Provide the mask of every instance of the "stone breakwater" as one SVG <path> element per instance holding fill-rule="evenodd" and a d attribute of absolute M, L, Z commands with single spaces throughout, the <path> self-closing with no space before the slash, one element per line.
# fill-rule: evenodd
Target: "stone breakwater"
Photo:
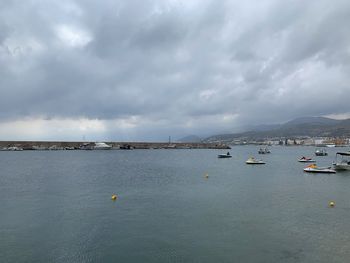
<path fill-rule="evenodd" d="M 228 145 L 217 143 L 179 143 L 157 142 L 104 142 L 112 147 L 112 149 L 150 149 L 231 149 Z M 90 145 L 94 146 L 94 142 L 88 142 L 48 141 L 0 141 L 0 149 L 7 150 L 13 149 L 28 150 L 77 150 L 82 149 L 82 146 Z"/>

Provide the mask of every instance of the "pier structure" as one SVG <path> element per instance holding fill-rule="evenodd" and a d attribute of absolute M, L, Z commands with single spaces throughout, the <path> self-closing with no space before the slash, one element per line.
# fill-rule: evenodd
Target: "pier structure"
<path fill-rule="evenodd" d="M 188 142 L 184 143 L 170 142 L 172 143 L 166 142 L 104 142 L 107 144 L 112 146 L 112 149 L 118 150 L 145 149 L 230 149 L 230 146 L 220 143 L 209 143 L 193 142 L 195 143 Z M 39 150 L 72 150 L 93 149 L 93 147 L 87 147 L 89 146 L 93 146 L 95 142 L 69 141 L 0 141 L 0 149 L 4 150 L 8 149 Z"/>

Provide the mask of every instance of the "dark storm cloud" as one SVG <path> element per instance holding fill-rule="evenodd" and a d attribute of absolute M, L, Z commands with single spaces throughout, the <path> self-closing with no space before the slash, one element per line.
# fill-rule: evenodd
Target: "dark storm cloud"
<path fill-rule="evenodd" d="M 7 121 L 24 118 L 82 118 L 108 120 L 131 119 L 135 116 L 141 120 L 132 126 L 138 136 L 143 131 L 160 130 L 161 126 L 170 127 L 165 132 L 173 129 L 197 132 L 207 129 L 207 133 L 223 130 L 230 131 L 249 123 L 278 122 L 305 115 L 321 115 L 350 112 L 348 100 L 350 73 L 350 5 L 346 0 L 328 1 L 279 1 L 275 0 L 255 1 L 103 1 L 33 1 L 2 1 L 0 5 L 0 119 Z"/>

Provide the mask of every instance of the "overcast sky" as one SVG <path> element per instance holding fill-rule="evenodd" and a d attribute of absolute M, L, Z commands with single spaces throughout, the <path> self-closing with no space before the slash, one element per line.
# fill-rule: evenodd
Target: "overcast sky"
<path fill-rule="evenodd" d="M 246 125 L 277 123 L 303 116 L 350 116 L 350 2 L 346 0 L 259 0 L 232 1 L 206 0 L 120 0 L 0 0 L 0 140 L 113 140 L 117 141 L 138 140 L 167 141 L 169 134 L 174 139 L 191 134 L 205 136 L 225 132 L 239 131 Z"/>

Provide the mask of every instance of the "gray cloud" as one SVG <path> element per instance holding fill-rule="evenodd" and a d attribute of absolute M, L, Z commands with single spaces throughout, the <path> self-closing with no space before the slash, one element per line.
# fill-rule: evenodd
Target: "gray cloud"
<path fill-rule="evenodd" d="M 24 119 L 98 119 L 107 123 L 103 134 L 114 138 L 121 128 L 114 124 L 121 121 L 131 124 L 124 130 L 133 139 L 148 139 L 164 138 L 166 134 L 173 133 L 179 136 L 193 133 L 209 135 L 216 132 L 238 131 L 245 124 L 274 123 L 301 116 L 338 114 L 350 112 L 348 100 L 350 77 L 350 30 L 347 26 L 350 22 L 350 5 L 346 0 L 326 1 L 282 1 L 273 0 L 259 1 L 160 1 L 105 1 L 101 3 L 83 0 L 45 1 L 1 1 L 0 16 L 0 123 Z"/>

